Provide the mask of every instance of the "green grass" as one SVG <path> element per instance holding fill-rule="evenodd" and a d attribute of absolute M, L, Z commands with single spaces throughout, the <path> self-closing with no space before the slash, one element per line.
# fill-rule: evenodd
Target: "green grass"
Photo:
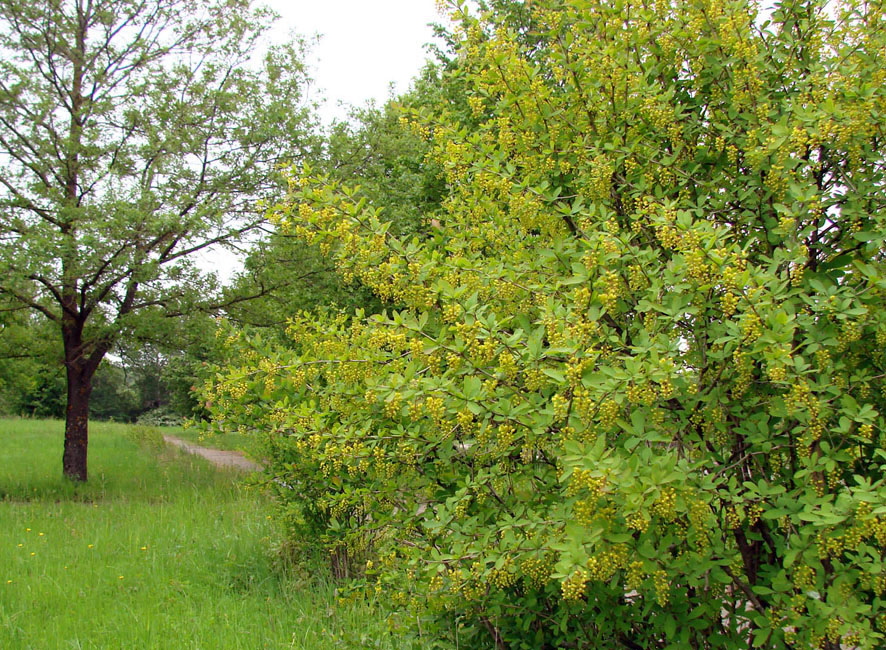
<path fill-rule="evenodd" d="M 255 439 L 245 434 L 232 433 L 214 433 L 208 434 L 196 428 L 168 427 L 163 431 L 198 445 L 220 449 L 244 451 L 248 454 L 253 448 L 255 444 Z"/>
<path fill-rule="evenodd" d="M 392 647 L 383 638 L 381 617 L 366 604 L 336 605 L 334 586 L 320 575 L 286 569 L 272 550 L 277 539 L 263 496 L 239 483 L 240 475 L 210 467 L 203 460 L 158 446 L 156 430 L 99 422 L 90 426 L 90 482 L 78 486 L 61 477 L 62 424 L 50 421 L 0 420 L 0 648 L 7 649 L 206 649 Z"/>

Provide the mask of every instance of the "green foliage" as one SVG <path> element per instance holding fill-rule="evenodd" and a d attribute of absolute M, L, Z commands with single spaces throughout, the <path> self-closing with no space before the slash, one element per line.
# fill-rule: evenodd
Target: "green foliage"
<path fill-rule="evenodd" d="M 36 417 L 49 417 L 62 418 L 64 414 L 66 400 L 64 376 L 58 368 L 30 361 L 13 364 L 10 369 L 16 374 L 21 373 L 15 387 L 8 387 L 4 392 L 7 411 L 12 414 Z"/>
<path fill-rule="evenodd" d="M 446 190 L 440 178 L 440 166 L 427 157 L 431 148 L 426 139 L 412 129 L 403 116 L 404 109 L 417 110 L 436 110 L 457 96 L 464 105 L 465 98 L 441 72 L 442 62 L 438 65 L 428 63 L 409 91 L 379 109 L 373 106 L 353 110 L 349 121 L 334 124 L 327 139 L 323 160 L 317 164 L 334 179 L 350 186 L 359 186 L 361 195 L 370 203 L 381 210 L 392 234 L 406 238 L 427 233 L 430 218 L 438 212 Z"/>
<path fill-rule="evenodd" d="M 143 409 L 136 386 L 128 381 L 127 374 L 124 369 L 115 364 L 105 361 L 96 373 L 93 382 L 93 392 L 91 398 L 90 416 L 99 420 L 111 420 L 127 422 L 133 421 Z M 64 376 L 55 369 L 60 380 L 63 384 Z"/>
<path fill-rule="evenodd" d="M 244 0 L 197 6 L 185 0 L 170 2 L 95 2 L 77 12 L 65 5 L 6 2 L 0 15 L 0 41 L 8 54 L 2 65 L 5 81 L 0 90 L 0 114 L 4 127 L 1 201 L 6 214 L 1 229 L 2 294 L 60 321 L 64 309 L 79 321 L 95 321 L 95 337 L 105 338 L 128 325 L 127 314 L 154 307 L 186 312 L 204 300 L 214 287 L 200 280 L 189 255 L 213 243 L 235 243 L 258 224 L 254 202 L 276 190 L 275 165 L 300 159 L 312 141 L 307 131 L 311 123 L 300 91 L 305 80 L 298 44 L 272 47 L 262 61 L 249 64 L 250 53 L 269 25 L 270 16 Z"/>
<path fill-rule="evenodd" d="M 30 314 L 26 310 L 7 304 L 6 309 L 0 308 L 0 414 L 15 414 L 59 417 L 64 414 L 65 398 L 64 378 L 60 375 L 58 367 L 60 351 L 49 323 L 38 315 Z"/>
<path fill-rule="evenodd" d="M 177 413 L 169 407 L 160 406 L 146 411 L 137 417 L 136 422 L 141 425 L 152 426 L 180 426 L 183 422 L 183 418 L 181 414 Z"/>
<path fill-rule="evenodd" d="M 255 244 L 245 262 L 244 271 L 235 278 L 228 292 L 232 299 L 225 311 L 225 317 L 241 326 L 281 335 L 291 314 L 303 310 L 326 308 L 350 311 L 360 305 L 374 305 L 380 310 L 379 303 L 366 288 L 345 285 L 334 266 L 318 251 L 297 238 L 277 232 Z M 242 302 L 236 300 L 236 295 L 257 295 L 256 299 Z"/>
<path fill-rule="evenodd" d="M 427 160 L 430 144 L 417 134 L 403 118 L 404 105 L 414 109 L 438 107 L 458 96 L 466 107 L 464 94 L 442 79 L 438 67 L 428 65 L 408 93 L 380 108 L 371 105 L 351 111 L 349 121 L 334 123 L 326 136 L 323 156 L 313 162 L 336 180 L 360 187 L 361 195 L 383 211 L 391 233 L 406 237 L 427 234 L 431 217 L 439 211 L 444 192 L 437 164 Z M 343 282 L 335 267 L 321 251 L 287 231 L 276 231 L 255 244 L 246 260 L 244 271 L 236 278 L 230 291 L 226 315 L 232 322 L 282 332 L 289 317 L 296 312 L 321 308 L 346 311 L 362 308 L 371 314 L 382 310 L 382 304 L 367 287 Z M 236 295 L 261 295 L 258 299 L 242 302 L 236 301 Z"/>
<path fill-rule="evenodd" d="M 437 228 L 425 239 L 394 236 L 372 202 L 328 177 L 294 177 L 275 221 L 326 251 L 346 279 L 358 281 L 403 310 L 371 316 L 298 316 L 290 326 L 291 344 L 284 348 L 230 335 L 231 365 L 205 390 L 219 426 L 263 431 L 270 479 L 296 533 L 357 564 L 354 571 L 415 618 L 458 621 L 500 648 L 882 648 L 886 629 L 886 434 L 883 421 L 886 329 L 884 118 L 886 114 L 886 28 L 883 3 L 782 2 L 766 17 L 745 1 L 642 4 L 538 0 L 528 26 L 506 11 L 473 16 L 456 7 L 458 67 L 450 72 L 470 89 L 471 121 L 443 108 L 411 112 L 414 133 L 426 138 L 448 186 Z"/>
<path fill-rule="evenodd" d="M 181 418 L 201 417 L 204 412 L 193 389 L 205 380 L 208 365 L 223 357 L 222 348 L 216 336 L 217 319 L 202 311 L 195 311 L 178 318 L 169 318 L 158 312 L 143 312 L 131 320 L 128 329 L 121 333 L 115 351 L 140 393 L 142 405 L 141 413 L 153 408 L 166 408 Z"/>

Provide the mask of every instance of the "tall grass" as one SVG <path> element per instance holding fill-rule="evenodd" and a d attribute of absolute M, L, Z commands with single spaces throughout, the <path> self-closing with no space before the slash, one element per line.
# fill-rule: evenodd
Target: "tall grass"
<path fill-rule="evenodd" d="M 249 454 L 257 447 L 254 436 L 234 432 L 218 433 L 208 433 L 197 428 L 169 427 L 163 431 L 192 443 L 204 446 L 227 450 L 234 450 L 243 451 Z"/>
<path fill-rule="evenodd" d="M 273 550 L 277 535 L 267 515 L 268 505 L 262 496 L 244 485 L 240 475 L 210 467 L 203 460 L 161 447 L 156 430 L 111 424 L 90 425 L 90 482 L 78 486 L 61 477 L 63 424 L 50 421 L 0 420 L 0 649 L 190 649 L 391 647 L 378 613 L 367 604 L 337 605 L 333 585 L 319 573 L 299 572 L 283 566 Z"/>

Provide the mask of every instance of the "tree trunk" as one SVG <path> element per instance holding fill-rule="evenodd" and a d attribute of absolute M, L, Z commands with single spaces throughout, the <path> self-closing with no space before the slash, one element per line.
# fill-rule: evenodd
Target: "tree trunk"
<path fill-rule="evenodd" d="M 94 374 L 109 347 L 105 341 L 92 342 L 84 345 L 82 320 L 69 319 L 62 323 L 62 335 L 64 346 L 67 386 L 66 422 L 63 461 L 63 474 L 72 480 L 87 481 L 87 458 L 89 405 Z"/>
<path fill-rule="evenodd" d="M 92 377 L 94 373 L 84 373 L 85 368 L 77 368 L 76 365 L 67 367 L 67 397 L 65 435 L 63 459 L 63 474 L 73 480 L 86 482 L 87 478 L 87 458 L 88 436 L 89 401 L 92 389 Z"/>

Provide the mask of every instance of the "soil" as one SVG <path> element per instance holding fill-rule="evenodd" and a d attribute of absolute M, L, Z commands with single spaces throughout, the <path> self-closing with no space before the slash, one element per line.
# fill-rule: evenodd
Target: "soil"
<path fill-rule="evenodd" d="M 215 449 L 200 446 L 171 435 L 164 435 L 163 437 L 165 442 L 178 447 L 188 453 L 197 455 L 202 457 L 217 467 L 224 468 L 232 468 L 244 471 L 256 471 L 261 469 L 261 465 L 246 458 L 241 452 Z"/>

